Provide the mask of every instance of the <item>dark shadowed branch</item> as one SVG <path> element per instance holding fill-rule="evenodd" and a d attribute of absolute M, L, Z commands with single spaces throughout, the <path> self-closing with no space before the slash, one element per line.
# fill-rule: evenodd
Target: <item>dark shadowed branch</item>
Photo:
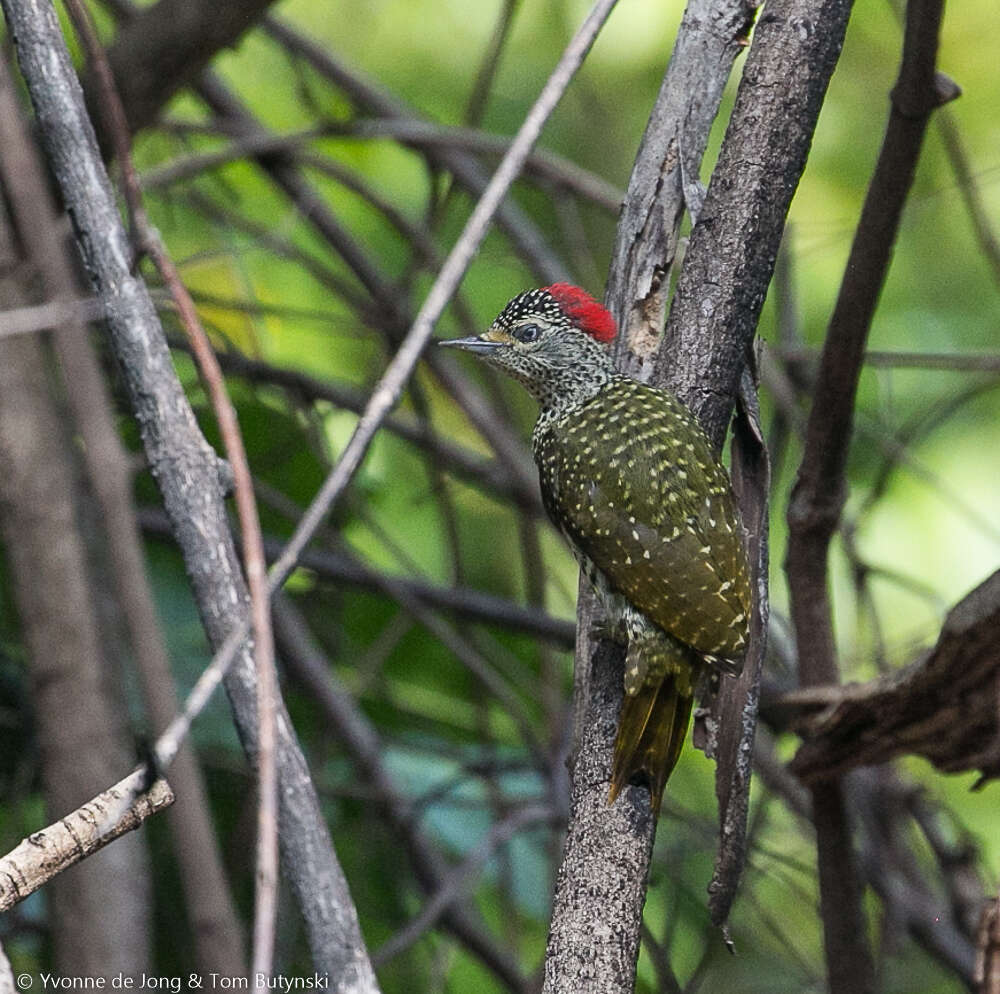
<path fill-rule="evenodd" d="M 911 0 L 908 8 L 901 68 L 885 135 L 827 333 L 806 434 L 805 450 L 788 510 L 789 542 L 786 565 L 802 687 L 838 683 L 838 671 L 827 588 L 828 549 L 846 498 L 845 469 L 854 420 L 854 404 L 867 336 L 931 111 L 957 92 L 934 74 L 942 4 L 936 0 Z M 821 900 L 829 984 L 833 994 L 874 990 L 874 967 L 866 938 L 860 884 L 852 846 L 850 821 L 843 785 L 832 779 L 813 787 L 813 818 L 816 828 Z"/>
<path fill-rule="evenodd" d="M 448 866 L 416 820 L 413 803 L 402 793 L 384 762 L 384 747 L 374 727 L 345 688 L 338 683 L 329 659 L 322 654 L 294 604 L 282 594 L 274 600 L 275 631 L 282 659 L 291 676 L 315 699 L 329 726 L 374 794 L 376 801 L 406 849 L 417 881 L 427 894 L 439 892 L 448 874 Z M 491 939 L 469 903 L 459 898 L 442 909 L 444 926 L 513 991 L 527 993 L 528 985 L 514 958 Z"/>
<path fill-rule="evenodd" d="M 343 91 L 359 109 L 375 116 L 398 120 L 420 120 L 419 115 L 405 103 L 392 95 L 282 20 L 268 16 L 263 21 L 264 29 L 291 54 L 309 64 L 318 74 Z M 554 253 L 533 221 L 517 204 L 508 199 L 498 209 L 496 219 L 498 227 L 511 239 L 512 244 L 542 282 L 551 283 L 567 278 L 568 273 L 562 260 Z M 475 157 L 459 149 L 430 147 L 424 151 L 431 163 L 453 175 L 456 182 L 475 197 L 481 197 L 490 176 Z"/>
<path fill-rule="evenodd" d="M 769 519 L 770 467 L 764 439 L 755 381 L 749 367 L 743 374 L 732 443 L 733 487 L 746 533 L 748 554 L 754 582 L 750 637 L 741 675 L 736 679 L 723 679 L 705 720 L 713 748 L 705 752 L 717 760 L 716 789 L 720 819 L 719 843 L 709 893 L 709 908 L 713 924 L 725 927 L 746 860 L 750 782 L 762 669 L 766 650 L 769 615 Z"/>
<path fill-rule="evenodd" d="M 913 754 L 924 756 L 945 772 L 979 769 L 985 780 L 1000 775 L 1000 753 L 995 746 L 1000 730 L 997 703 L 1000 648 L 1000 573 L 994 574 L 957 604 L 948 615 L 935 646 L 916 663 L 864 684 L 812 686 L 780 697 L 774 704 L 804 739 L 791 768 L 805 781 L 824 780 L 856 767 L 885 762 L 898 755 Z"/>
<path fill-rule="evenodd" d="M 149 125 L 172 96 L 197 77 L 215 55 L 236 43 L 245 32 L 256 24 L 274 0 L 240 0 L 230 3 L 218 3 L 213 0 L 158 0 L 137 13 L 118 33 L 108 52 L 111 69 L 120 86 L 130 128 L 134 133 Z M 98 86 L 88 87 L 88 98 L 99 101 Z"/>

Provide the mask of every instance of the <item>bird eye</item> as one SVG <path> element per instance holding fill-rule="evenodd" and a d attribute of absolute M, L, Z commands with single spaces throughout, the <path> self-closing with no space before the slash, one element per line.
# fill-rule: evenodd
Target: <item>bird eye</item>
<path fill-rule="evenodd" d="M 513 333 L 514 337 L 519 341 L 523 343 L 530 343 L 536 341 L 539 337 L 541 333 L 541 328 L 536 324 L 530 323 L 518 327 Z"/>

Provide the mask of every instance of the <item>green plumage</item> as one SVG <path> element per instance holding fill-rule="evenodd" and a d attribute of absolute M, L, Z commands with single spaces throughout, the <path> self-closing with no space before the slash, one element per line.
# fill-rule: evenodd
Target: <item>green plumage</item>
<path fill-rule="evenodd" d="M 748 637 L 751 594 L 746 556 L 728 478 L 696 420 L 674 395 L 618 374 L 606 346 L 614 335 L 613 317 L 580 288 L 558 284 L 520 294 L 511 301 L 483 336 L 445 343 L 477 353 L 522 383 L 541 404 L 532 439 L 545 507 L 600 595 L 610 623 L 627 640 L 624 681 L 625 695 L 612 764 L 609 804 L 632 779 L 649 784 L 654 811 L 683 746 L 699 676 L 707 664 L 738 673 Z"/>
<path fill-rule="evenodd" d="M 698 676 L 706 661 L 734 669 L 742 656 L 747 636 L 750 595 L 749 575 L 727 476 L 710 449 L 707 438 L 688 411 L 671 394 L 616 375 L 593 397 L 563 416 L 550 419 L 535 430 L 533 445 L 545 507 L 570 542 L 584 568 L 612 611 L 612 624 L 625 623 L 629 641 L 625 677 L 626 698 L 620 723 L 611 791 L 612 798 L 637 774 L 648 781 L 656 803 L 683 745 Z"/>
<path fill-rule="evenodd" d="M 609 586 L 664 631 L 702 653 L 738 659 L 745 644 L 749 603 L 749 580 L 727 476 L 711 452 L 707 438 L 686 409 L 668 393 L 618 375 L 601 392 L 561 418 L 551 419 L 532 438 L 545 507 L 576 548 L 605 575 Z"/>

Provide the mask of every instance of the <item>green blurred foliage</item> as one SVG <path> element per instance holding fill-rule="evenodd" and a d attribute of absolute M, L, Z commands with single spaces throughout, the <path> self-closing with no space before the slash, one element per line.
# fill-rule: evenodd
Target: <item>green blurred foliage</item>
<path fill-rule="evenodd" d="M 909 586 L 880 577 L 872 585 L 888 662 L 898 666 L 934 639 L 946 608 L 995 569 L 1000 548 L 996 482 L 1000 477 L 996 374 L 869 368 L 863 376 L 849 477 L 858 551 L 866 562 L 910 578 Z M 415 822 L 455 861 L 468 854 L 504 811 L 549 789 L 514 719 L 441 644 L 385 595 L 351 589 L 302 568 L 289 586 L 334 670 L 384 738 L 386 765 L 414 808 Z M 320 271 L 360 288 L 344 265 L 253 164 L 237 161 L 146 198 L 217 345 L 366 392 L 383 369 L 392 346 L 358 316 Z M 689 749 L 667 791 L 646 918 L 682 984 L 700 970 L 715 990 L 797 992 L 822 988 L 822 942 L 811 837 L 779 801 L 754 787 L 754 849 L 732 923 L 739 956 L 729 957 L 707 922 L 705 893 L 716 835 L 712 765 Z M 324 538 L 382 571 L 526 600 L 530 588 L 520 515 L 502 500 L 444 472 L 412 445 L 383 432 Z M 785 245 L 793 270 L 797 332 L 806 347 L 821 344 L 886 116 L 900 48 L 899 17 L 888 3 L 858 4 L 793 208 Z M 978 244 L 937 128 L 932 125 L 871 337 L 872 350 L 967 352 L 996 349 L 998 283 Z M 326 3 L 286 0 L 278 12 L 318 43 L 435 122 L 461 125 L 502 5 L 433 0 Z M 544 133 L 543 145 L 623 188 L 683 10 L 675 0 L 622 2 Z M 288 679 L 285 687 L 372 950 L 388 939 L 424 904 L 404 850 L 309 696 Z M 357 415 L 288 391 L 230 378 L 254 473 L 295 507 L 305 508 L 352 431 Z M 939 65 L 963 86 L 964 96 L 951 106 L 987 216 L 1000 228 L 1000 139 L 991 0 L 947 9 Z M 429 227 L 443 256 L 470 212 L 470 196 L 427 172 L 423 156 L 388 139 L 328 136 L 309 147 L 350 170 L 418 227 Z M 542 955 L 558 840 L 547 827 L 522 833 L 492 859 L 471 892 L 486 921 L 530 973 Z M 256 30 L 215 66 L 265 124 L 281 135 L 350 116 L 350 101 Z M 582 0 L 518 6 L 480 124 L 490 134 L 512 135 L 588 5 Z M 539 743 L 557 743 L 567 716 L 547 702 L 570 699 L 570 655 L 542 649 L 528 637 L 461 623 L 458 629 L 508 683 Z M 246 908 L 251 885 L 245 852 L 252 831 L 251 788 L 223 701 L 217 701 L 195 728 L 233 881 Z M 401 311 L 413 314 L 433 276 L 393 225 L 361 197 L 313 168 L 307 173 L 328 206 L 398 294 Z M 522 181 L 514 193 L 582 283 L 601 293 L 617 218 L 592 204 L 577 203 L 570 222 L 545 191 Z M 385 992 L 502 990 L 491 973 L 443 931 L 434 931 L 379 971 Z M 208 656 L 178 555 L 159 540 L 149 540 L 149 569 L 182 693 Z M 534 278 L 501 233 L 487 238 L 462 285 L 463 299 L 481 325 Z M 914 760 L 905 772 L 951 808 L 979 846 L 989 882 L 1000 868 L 992 789 L 970 795 L 970 777 L 946 778 Z M 832 561 L 838 640 L 847 679 L 874 675 L 873 628 L 859 604 L 848 560 L 838 543 Z M 882 979 L 884 991 L 956 991 L 956 980 L 911 941 L 889 934 Z M 490 451 L 433 376 L 422 369 L 400 413 L 428 412 L 437 433 L 484 455 Z M 772 594 L 777 615 L 786 611 L 784 513 L 800 450 L 793 437 L 772 492 Z M 541 525 L 546 607 L 565 618 L 573 615 L 577 567 L 558 539 Z M 221 142 L 213 136 L 156 129 L 138 137 L 135 154 L 142 172 Z M 526 438 L 533 406 L 514 384 L 496 382 L 470 362 L 463 369 Z M 205 212 L 196 195 L 252 220 L 317 263 L 312 272 L 221 217 Z M 17 629 L 5 606 L 0 633 L 0 716 L 9 715 L 16 696 Z M 923 416 L 927 421 L 869 509 L 865 503 L 888 456 L 878 442 Z M 0 838 L 8 846 L 37 823 L 37 793 L 12 814 L 5 805 Z M 302 931 L 291 914 L 278 937 L 284 972 L 307 963 Z M 211 442 L 218 436 L 190 362 L 179 350 L 176 363 Z M 288 536 L 291 511 L 261 494 L 262 520 L 269 535 Z M 161 942 L 157 952 L 164 976 L 188 970 L 184 941 Z M 43 954 L 31 936 L 7 948 L 16 970 L 34 968 Z M 174 123 L 208 120 L 197 99 L 182 94 L 166 112 Z M 639 990 L 662 990 L 655 958 L 646 947 L 639 962 Z M 779 349 L 773 299 L 760 322 L 761 338 Z M 160 908 L 161 934 L 183 934 L 181 915 Z M 159 870 L 158 893 L 179 893 L 169 862 Z M 980 388 L 943 420 L 933 414 L 973 385 Z M 706 183 L 725 124 L 721 117 L 702 173 Z M 3 749 L 5 782 L 18 775 L 16 754 Z M 139 477 L 139 503 L 156 502 L 150 479 Z M 163 830 L 151 827 L 151 842 L 166 849 Z M 450 311 L 440 333 L 462 328 Z M 763 397 L 768 425 L 775 408 Z"/>

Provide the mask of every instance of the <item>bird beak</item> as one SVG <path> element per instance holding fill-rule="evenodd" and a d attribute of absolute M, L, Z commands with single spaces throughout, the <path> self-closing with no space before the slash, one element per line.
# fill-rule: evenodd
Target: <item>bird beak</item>
<path fill-rule="evenodd" d="M 469 337 L 451 340 L 441 341 L 437 343 L 440 346 L 446 346 L 458 348 L 479 354 L 488 354 L 501 347 L 504 343 L 487 339 L 482 337 Z"/>

